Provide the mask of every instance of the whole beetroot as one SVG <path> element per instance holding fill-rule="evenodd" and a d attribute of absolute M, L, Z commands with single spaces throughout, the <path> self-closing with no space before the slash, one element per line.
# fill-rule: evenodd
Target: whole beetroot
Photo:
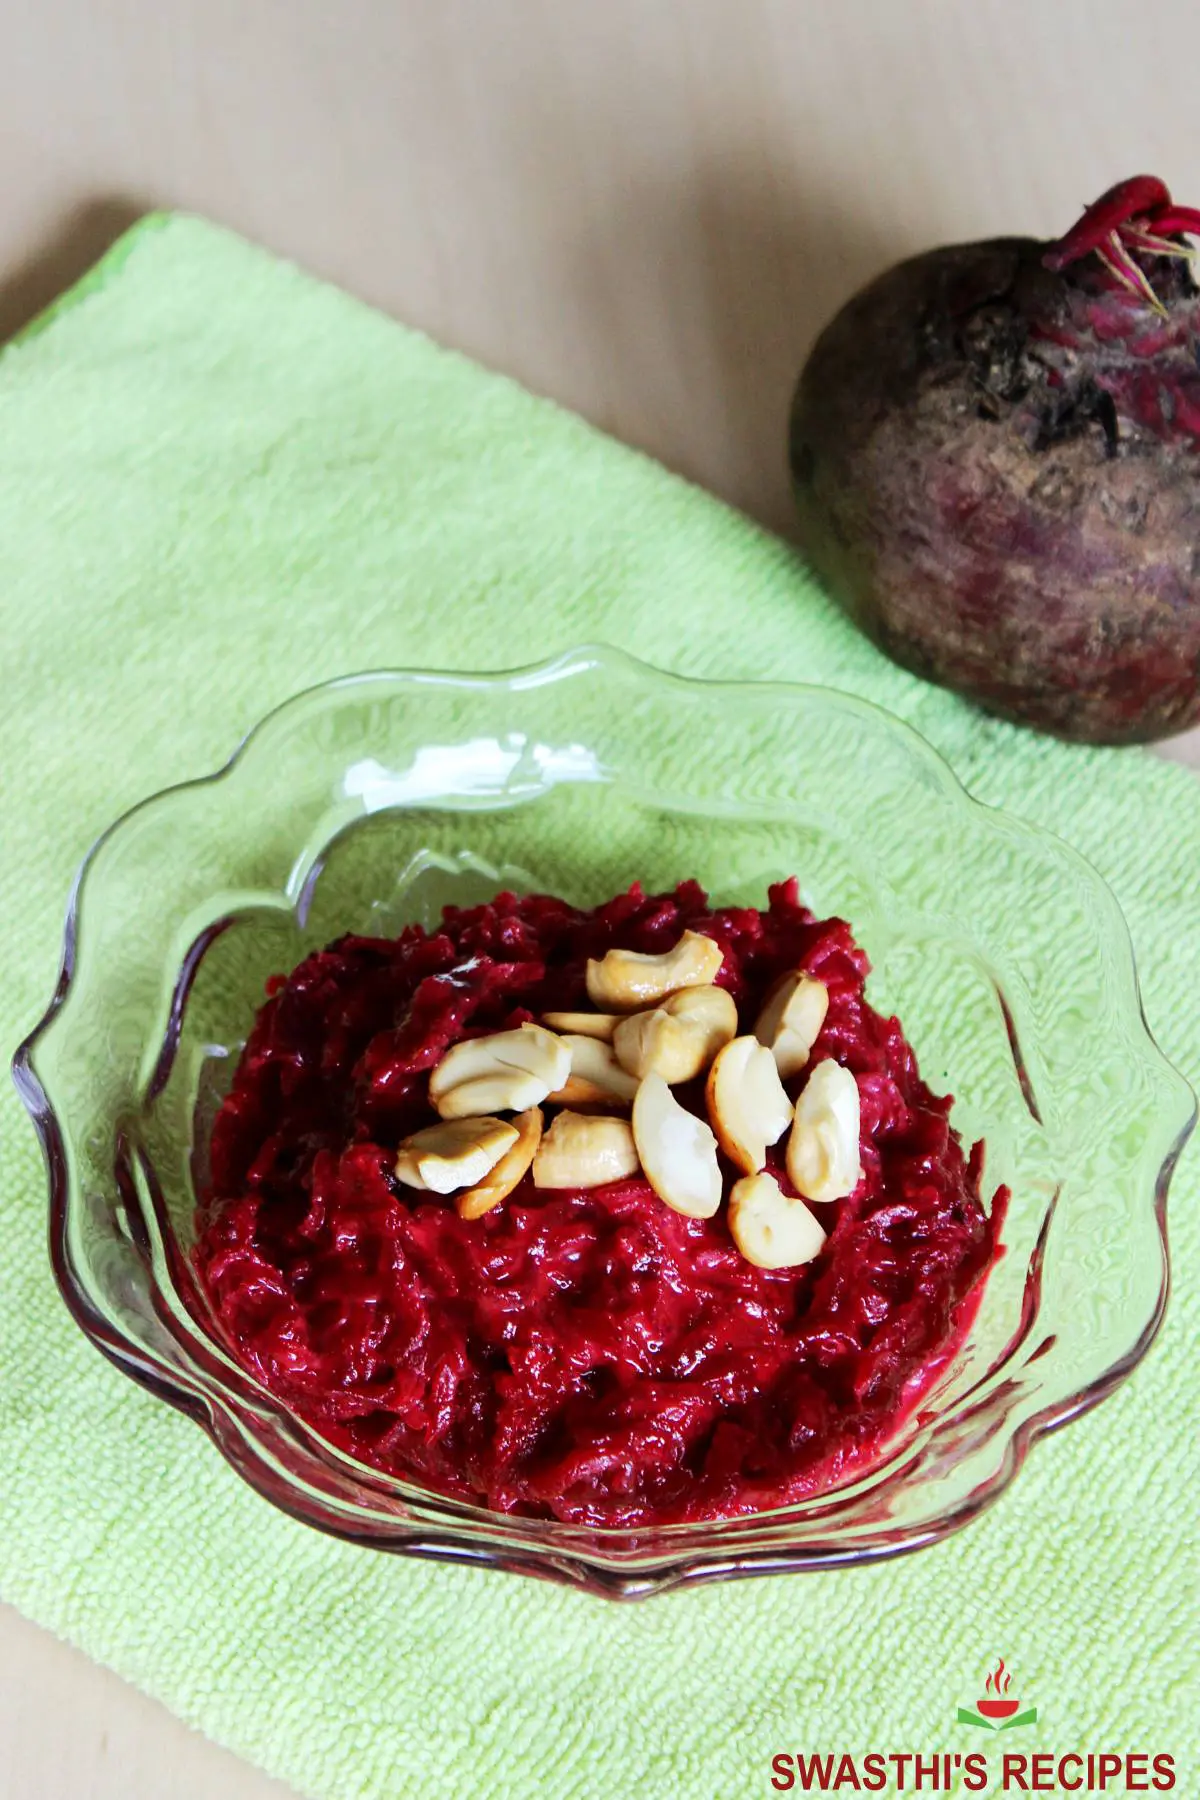
<path fill-rule="evenodd" d="M 1200 212 L 1176 207 L 1160 180 L 1142 175 L 1109 190 L 1057 244 L 1014 238 L 937 249 L 892 268 L 848 303 L 821 335 L 800 378 L 791 416 L 790 456 L 804 548 L 814 567 L 861 625 L 899 662 L 1004 716 L 1073 739 L 1114 743 L 1150 740 L 1200 722 L 1200 292 L 1192 278 L 1185 234 L 1200 233 Z"/>

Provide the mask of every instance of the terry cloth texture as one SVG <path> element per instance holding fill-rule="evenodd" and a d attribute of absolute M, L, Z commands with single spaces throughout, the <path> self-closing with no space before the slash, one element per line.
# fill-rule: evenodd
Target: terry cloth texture
<path fill-rule="evenodd" d="M 580 421 L 205 222 L 171 216 L 146 221 L 0 361 L 0 628 L 9 726 L 4 768 L 0 1009 L 11 1050 L 50 997 L 70 876 L 96 833 L 148 791 L 216 767 L 262 713 L 302 686 L 372 665 L 508 668 L 584 640 L 607 640 L 684 674 L 826 682 L 877 699 L 932 739 L 975 794 L 1059 832 L 1101 868 L 1127 912 L 1139 958 L 1147 1016 L 1167 1055 L 1200 1082 L 1200 783 L 1146 754 L 1071 748 L 990 721 L 889 665 L 842 620 L 783 542 Z M 1171 1193 L 1175 1296 L 1153 1354 L 1112 1400 L 1042 1445 L 999 1505 L 944 1544 L 869 1570 L 759 1579 L 619 1607 L 541 1583 L 367 1553 L 290 1522 L 243 1486 L 197 1428 L 121 1376 L 82 1340 L 54 1291 L 45 1250 L 46 1177 L 33 1131 L 9 1086 L 0 1098 L 0 1468 L 4 1469 L 0 1588 L 10 1602 L 165 1702 L 186 1720 L 315 1797 L 714 1800 L 770 1793 L 770 1757 L 779 1750 L 971 1750 L 982 1742 L 954 1720 L 1000 1653 L 1040 1712 L 1039 1747 L 1173 1752 L 1179 1793 L 1199 1794 L 1195 1347 L 1200 1334 L 1200 1153 L 1191 1146 Z"/>

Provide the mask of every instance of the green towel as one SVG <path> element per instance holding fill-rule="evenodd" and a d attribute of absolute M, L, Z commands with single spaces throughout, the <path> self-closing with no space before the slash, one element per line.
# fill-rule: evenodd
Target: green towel
<path fill-rule="evenodd" d="M 1166 1053 L 1200 1082 L 1200 783 L 1143 753 L 1071 749 L 990 721 L 890 666 L 842 622 L 782 542 L 589 427 L 204 222 L 175 217 L 146 221 L 72 294 L 0 359 L 0 628 L 9 717 L 0 875 L 3 1019 L 13 1044 L 50 997 L 70 876 L 94 835 L 148 791 L 217 766 L 252 722 L 297 688 L 370 665 L 510 667 L 583 639 L 605 639 L 682 673 L 819 680 L 866 694 L 907 717 L 945 752 L 971 789 L 1065 835 L 1102 869 L 1125 906 L 1139 953 L 1148 1016 Z M 11 1602 L 158 1697 L 190 1722 L 314 1796 L 648 1796 L 656 1800 L 769 1795 L 777 1750 L 957 1751 L 1010 1745 L 1173 1753 L 1182 1795 L 1198 1793 L 1195 1351 L 1200 1325 L 1200 1154 L 1185 1156 L 1172 1195 L 1175 1295 L 1161 1339 L 1137 1377 L 1094 1413 L 1038 1447 L 1010 1492 L 979 1521 L 946 1543 L 873 1570 L 757 1579 L 620 1607 L 536 1582 L 353 1550 L 287 1520 L 241 1484 L 198 1429 L 122 1377 L 82 1340 L 54 1292 L 45 1252 L 45 1174 L 32 1130 L 10 1088 L 0 1101 L 2 1591 Z M 1000 1653 L 1039 1712 L 1038 1729 L 991 1741 L 955 1719 Z"/>

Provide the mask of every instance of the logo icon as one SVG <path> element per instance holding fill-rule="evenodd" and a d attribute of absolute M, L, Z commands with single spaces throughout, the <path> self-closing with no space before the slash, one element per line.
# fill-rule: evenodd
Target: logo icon
<path fill-rule="evenodd" d="M 1035 1723 L 1038 1715 L 1036 1706 L 1020 1710 L 1020 1700 L 1010 1693 L 1012 1682 L 1011 1672 L 1007 1669 L 1004 1660 L 1000 1659 L 995 1670 L 987 1674 L 985 1686 L 985 1695 L 977 1700 L 975 1709 L 959 1705 L 957 1713 L 957 1722 L 992 1730 L 1002 1730 Z"/>

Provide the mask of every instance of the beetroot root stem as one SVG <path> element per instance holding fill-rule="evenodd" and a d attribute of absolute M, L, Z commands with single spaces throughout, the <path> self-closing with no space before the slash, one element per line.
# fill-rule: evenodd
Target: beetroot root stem
<path fill-rule="evenodd" d="M 1165 184 L 1156 176 L 1138 175 L 1115 185 L 1084 210 L 1083 215 L 1063 237 L 1047 247 L 1042 260 L 1046 267 L 1058 273 L 1090 254 L 1096 255 L 1115 283 L 1161 313 L 1164 309 L 1138 256 L 1188 256 L 1192 248 L 1176 241 L 1185 236 L 1200 236 L 1200 210 L 1175 205 Z"/>

